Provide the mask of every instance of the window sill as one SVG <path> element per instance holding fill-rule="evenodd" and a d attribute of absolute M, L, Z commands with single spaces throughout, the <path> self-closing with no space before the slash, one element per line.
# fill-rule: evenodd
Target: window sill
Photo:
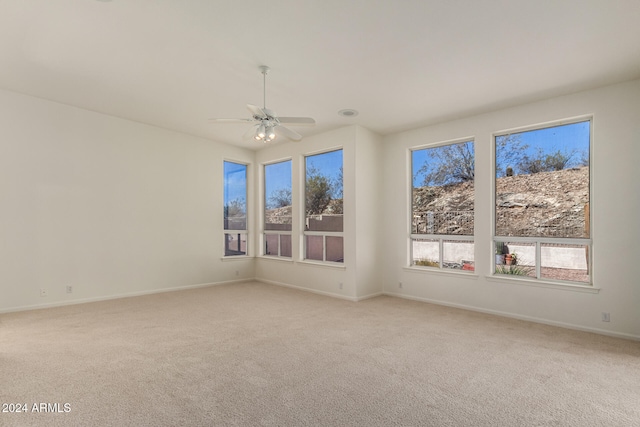
<path fill-rule="evenodd" d="M 494 275 L 487 275 L 485 277 L 488 281 L 511 284 L 528 286 L 562 290 L 589 293 L 599 293 L 600 289 L 589 285 L 584 285 L 537 280 L 531 279 L 502 277 Z"/>
<path fill-rule="evenodd" d="M 252 256 L 240 255 L 236 255 L 238 256 L 226 256 L 221 258 L 221 259 L 223 262 L 232 261 L 237 261 L 250 260 L 256 258 Z"/>
<path fill-rule="evenodd" d="M 257 259 L 262 260 L 266 260 L 280 262 L 288 263 L 292 264 L 294 262 L 292 258 L 284 257 L 271 256 L 267 255 L 261 255 L 263 256 L 258 256 Z"/>
<path fill-rule="evenodd" d="M 414 273 L 427 273 L 452 277 L 453 276 L 469 279 L 477 280 L 479 277 L 479 275 L 473 272 L 460 270 L 445 270 L 425 267 L 405 266 L 403 270 Z"/>
<path fill-rule="evenodd" d="M 342 263 L 327 262 L 323 262 L 315 261 L 317 262 L 306 260 L 302 260 L 304 261 L 297 261 L 296 264 L 319 267 L 337 270 L 346 270 L 346 266 Z"/>

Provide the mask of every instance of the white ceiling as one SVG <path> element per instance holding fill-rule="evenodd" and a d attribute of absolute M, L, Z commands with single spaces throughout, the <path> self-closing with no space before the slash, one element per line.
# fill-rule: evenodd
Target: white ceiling
<path fill-rule="evenodd" d="M 306 136 L 350 124 L 360 124 L 382 135 L 553 96 L 640 77 L 640 0 L 273 0 L 269 2 L 251 0 L 0 0 L 0 87 L 99 112 L 257 150 L 264 144 L 241 140 L 248 124 L 209 124 L 208 117 L 249 118 L 246 103 L 262 105 L 262 76 L 258 68 L 262 63 L 272 67 L 267 79 L 267 106 L 283 116 L 314 116 L 316 127 L 291 127 Z M 336 112 L 349 107 L 361 113 L 355 118 L 340 117 Z"/>

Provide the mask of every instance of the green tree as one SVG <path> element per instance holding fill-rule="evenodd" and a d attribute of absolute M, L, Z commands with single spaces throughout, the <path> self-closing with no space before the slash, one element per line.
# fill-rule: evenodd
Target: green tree
<path fill-rule="evenodd" d="M 580 158 L 577 165 L 579 167 L 585 166 L 589 166 L 590 162 L 589 150 L 582 150 L 580 153 Z"/>
<path fill-rule="evenodd" d="M 437 186 L 457 183 L 469 181 L 473 181 L 475 174 L 475 159 L 473 142 L 466 142 L 462 143 L 454 144 L 429 149 L 429 159 L 420 168 L 416 174 L 424 174 L 423 186 Z"/>
<path fill-rule="evenodd" d="M 341 166 L 337 177 L 332 184 L 332 197 L 333 201 L 331 205 L 332 213 L 337 214 L 343 214 L 343 167 Z"/>
<path fill-rule="evenodd" d="M 307 168 L 305 191 L 305 207 L 306 215 L 322 214 L 324 212 L 331 202 L 334 189 L 329 177 L 324 175 L 314 167 L 311 166 Z"/>
<path fill-rule="evenodd" d="M 568 167 L 572 163 L 572 159 L 576 153 L 575 149 L 569 153 L 558 150 L 554 153 L 546 154 L 544 161 L 545 167 L 550 171 L 557 171 L 562 170 Z"/>
<path fill-rule="evenodd" d="M 522 162 L 524 154 L 529 147 L 528 144 L 523 143 L 519 134 L 514 135 L 509 134 L 495 137 L 496 161 L 496 177 L 501 177 L 506 176 L 507 170 L 509 168 L 514 168 Z"/>
<path fill-rule="evenodd" d="M 568 152 L 560 150 L 550 153 L 546 153 L 543 149 L 539 147 L 534 155 L 525 154 L 523 155 L 518 165 L 519 172 L 523 174 L 533 174 L 541 172 L 559 171 L 571 166 L 573 164 L 572 159 L 576 154 L 575 150 Z"/>
<path fill-rule="evenodd" d="M 273 209 L 280 208 L 288 206 L 291 206 L 292 202 L 292 194 L 290 188 L 281 188 L 273 191 L 269 197 L 269 201 L 266 208 Z"/>
<path fill-rule="evenodd" d="M 246 205 L 244 200 L 238 199 L 233 199 L 228 204 L 224 206 L 224 210 L 225 218 L 231 218 L 244 217 L 246 214 Z"/>

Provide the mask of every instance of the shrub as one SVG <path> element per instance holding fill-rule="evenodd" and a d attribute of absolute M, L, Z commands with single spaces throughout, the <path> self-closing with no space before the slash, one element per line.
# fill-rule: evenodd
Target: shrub
<path fill-rule="evenodd" d="M 414 265 L 419 266 L 436 267 L 439 267 L 439 262 L 433 260 L 423 259 L 421 260 L 416 260 L 414 261 Z"/>

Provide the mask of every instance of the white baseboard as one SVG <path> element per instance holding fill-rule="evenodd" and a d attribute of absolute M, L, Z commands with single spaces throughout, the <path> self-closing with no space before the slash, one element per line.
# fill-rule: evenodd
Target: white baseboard
<path fill-rule="evenodd" d="M 563 322 L 552 321 L 546 319 L 495 310 L 485 309 L 473 306 L 459 304 L 419 297 L 410 296 L 391 292 L 383 292 L 384 295 L 433 304 L 488 314 L 543 324 L 575 330 L 631 340 L 640 341 L 640 336 L 626 333 L 617 332 L 596 328 L 587 327 Z"/>
<path fill-rule="evenodd" d="M 256 280 L 252 278 L 240 279 L 191 285 L 141 291 L 105 296 L 70 300 L 48 303 L 14 307 L 0 309 L 0 314 L 5 313 L 42 309 L 73 305 L 117 299 L 155 294 L 185 290 L 222 285 L 247 282 Z"/>
<path fill-rule="evenodd" d="M 321 291 L 289 284 L 281 282 L 261 278 L 257 278 L 254 280 L 263 283 L 268 284 L 290 288 L 303 291 L 325 296 L 356 302 L 359 300 L 355 297 L 352 297 L 329 292 Z"/>
<path fill-rule="evenodd" d="M 368 299 L 374 298 L 376 297 L 386 295 L 382 292 L 379 292 L 375 293 L 355 298 L 355 301 L 362 301 Z"/>
<path fill-rule="evenodd" d="M 629 334 L 555 321 L 513 313 L 487 309 L 426 298 L 411 296 L 390 292 L 381 292 L 359 297 L 352 297 L 330 292 L 316 290 L 281 282 L 259 278 L 247 278 L 233 280 L 207 283 L 126 293 L 99 297 L 79 299 L 49 303 L 14 307 L 0 309 L 0 314 L 23 311 L 49 308 L 110 300 L 185 290 L 207 287 L 255 281 L 268 284 L 285 287 L 339 299 L 356 302 L 384 295 L 394 297 L 472 311 L 553 326 L 636 341 L 640 341 L 640 335 Z"/>

